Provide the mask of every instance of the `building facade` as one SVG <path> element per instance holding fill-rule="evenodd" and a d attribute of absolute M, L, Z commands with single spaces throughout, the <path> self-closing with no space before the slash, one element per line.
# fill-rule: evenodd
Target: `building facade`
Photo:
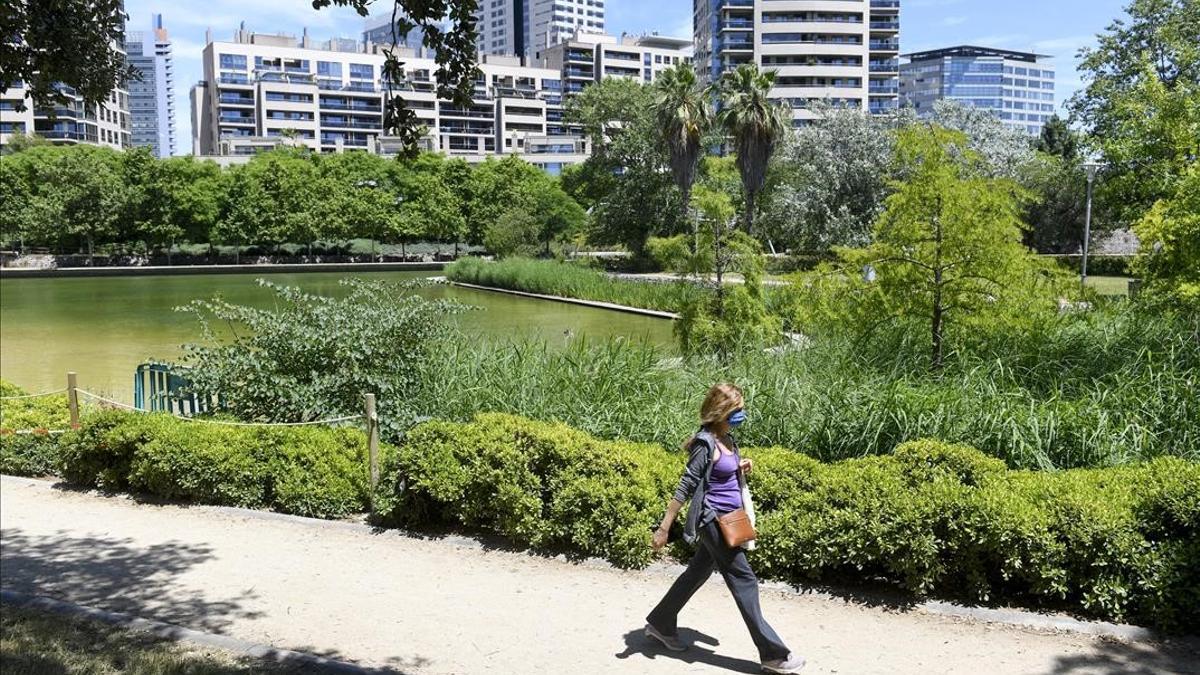
<path fill-rule="evenodd" d="M 1033 135 L 1040 134 L 1043 125 L 1054 114 L 1055 72 L 1048 62 L 1051 57 L 1032 53 L 968 46 L 957 46 L 906 55 L 900 71 L 902 103 L 913 107 L 919 115 L 931 114 L 935 101 L 947 99 L 993 112 L 1008 126 Z"/>
<path fill-rule="evenodd" d="M 141 79 L 129 82 L 129 101 L 131 125 L 131 141 L 134 146 L 147 146 L 157 157 L 167 157 L 173 155 L 176 149 L 174 70 L 171 41 L 167 30 L 163 28 L 162 14 L 154 14 L 151 32 L 131 32 L 127 34 L 126 46 L 128 63 L 139 71 Z"/>
<path fill-rule="evenodd" d="M 379 45 L 338 40 L 317 44 L 307 37 L 255 34 L 240 29 L 232 42 L 208 42 L 203 53 L 204 80 L 192 90 L 194 145 L 199 155 L 244 156 L 284 143 L 305 145 L 321 153 L 354 149 L 390 155 L 399 149 L 399 141 L 383 132 L 383 110 L 386 96 L 400 96 L 428 129 L 423 148 L 475 161 L 502 154 L 519 154 L 552 173 L 586 158 L 585 141 L 568 133 L 562 123 L 562 86 L 559 71 L 525 66 L 518 57 L 482 56 L 473 104 L 464 108 L 437 98 L 434 61 L 397 47 L 408 78 L 389 93 L 380 79 L 384 56 Z"/>
<path fill-rule="evenodd" d="M 88 144 L 123 149 L 131 146 L 131 126 L 128 89 L 123 85 L 114 90 L 98 106 L 86 105 L 73 88 L 60 84 L 55 87 L 66 96 L 66 102 L 57 104 L 51 109 L 34 108 L 23 82 L 18 82 L 0 96 L 0 145 L 6 144 L 14 134 L 36 134 L 56 144 Z M 112 48 L 124 54 L 124 42 L 112 44 Z M 18 111 L 20 105 L 25 109 Z"/>
<path fill-rule="evenodd" d="M 608 35 L 579 32 L 564 41 L 538 52 L 535 57 L 539 63 L 561 73 L 564 96 L 569 98 L 587 86 L 608 77 L 636 79 L 648 83 L 653 81 L 661 71 L 678 63 L 691 63 L 693 51 L 691 40 L 654 35 L 616 37 Z"/>
<path fill-rule="evenodd" d="M 693 25 L 697 71 L 709 82 L 715 82 L 725 72 L 745 63 L 756 63 L 761 69 L 778 71 L 772 97 L 786 102 L 792 110 L 795 123 L 800 124 L 817 116 L 812 108 L 821 104 L 882 114 L 897 110 L 899 103 L 900 0 L 694 0 Z"/>
<path fill-rule="evenodd" d="M 537 53 L 569 39 L 579 33 L 603 34 L 605 30 L 605 0 L 482 0 L 476 14 L 479 37 L 477 44 L 480 54 L 511 55 L 524 57 L 527 63 L 533 62 Z"/>

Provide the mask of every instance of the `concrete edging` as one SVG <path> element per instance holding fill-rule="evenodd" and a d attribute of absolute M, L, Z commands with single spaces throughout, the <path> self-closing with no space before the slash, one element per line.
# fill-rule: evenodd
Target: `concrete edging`
<path fill-rule="evenodd" d="M 368 263 L 294 263 L 272 264 L 153 266 L 41 268 L 20 268 L 0 267 L 0 278 L 118 277 L 123 276 L 167 276 L 213 274 L 256 274 L 314 272 L 368 272 L 391 271 L 442 271 L 447 262 L 386 262 Z"/>
<path fill-rule="evenodd" d="M 675 313 L 634 307 L 612 303 L 541 294 L 453 281 L 449 280 L 444 277 L 438 277 L 437 279 L 449 285 L 477 290 L 508 294 L 534 299 L 546 300 L 595 308 L 615 311 L 663 319 L 678 319 L 679 315 Z"/>
<path fill-rule="evenodd" d="M 1144 627 L 1100 621 L 1087 621 L 1060 614 L 1044 614 L 1013 608 L 970 607 L 944 601 L 927 600 L 912 603 L 913 609 L 926 614 L 1045 631 L 1062 631 L 1132 642 L 1160 642 L 1165 638 L 1153 630 Z M 189 505 L 189 507 L 251 519 L 287 522 L 309 528 L 346 531 L 378 536 L 380 529 L 362 522 L 325 520 L 269 511 L 213 505 Z M 826 591 L 807 589 L 779 581 L 763 581 L 759 584 L 765 590 L 793 597 L 816 597 L 832 601 L 846 601 L 843 597 Z M 435 540 L 461 548 L 478 550 L 486 548 L 484 542 L 472 537 L 452 534 L 438 536 Z M 681 563 L 660 562 L 651 565 L 643 572 L 670 578 L 678 576 L 686 567 Z M 0 483 L 11 483 L 51 489 L 55 481 L 0 474 Z M 589 558 L 579 562 L 570 563 L 600 569 L 619 570 L 603 559 Z M 405 538 L 422 539 L 400 530 L 388 530 L 384 533 Z M 133 501 L 129 495 L 121 494 L 116 497 Z M 565 556 L 559 555 L 557 559 L 566 562 Z"/>
<path fill-rule="evenodd" d="M 361 675 L 380 671 L 308 653 L 277 648 L 222 635 L 199 631 L 172 624 L 75 604 L 44 596 L 32 595 L 9 590 L 0 590 L 0 602 L 14 607 L 31 609 L 69 617 L 92 620 L 126 629 L 148 633 L 164 639 L 224 650 L 242 656 L 282 663 L 311 666 L 325 672 Z"/>

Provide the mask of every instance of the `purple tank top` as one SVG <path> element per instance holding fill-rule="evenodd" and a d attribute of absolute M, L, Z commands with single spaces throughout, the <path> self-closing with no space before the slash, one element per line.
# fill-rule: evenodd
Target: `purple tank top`
<path fill-rule="evenodd" d="M 708 490 L 705 496 L 705 503 L 716 512 L 725 513 L 741 508 L 742 504 L 741 491 L 737 474 L 740 458 L 737 453 L 727 454 L 721 452 L 711 471 Z"/>

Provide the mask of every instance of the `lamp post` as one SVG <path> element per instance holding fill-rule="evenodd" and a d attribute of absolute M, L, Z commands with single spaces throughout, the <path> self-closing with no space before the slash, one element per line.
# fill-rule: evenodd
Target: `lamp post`
<path fill-rule="evenodd" d="M 1083 164 L 1087 177 L 1087 196 L 1085 220 L 1085 229 L 1082 247 L 1081 290 L 1081 295 L 1086 288 L 1087 274 L 1088 246 L 1089 246 L 1093 188 L 1095 178 L 1098 172 L 1104 165 L 1098 162 L 1088 161 Z"/>

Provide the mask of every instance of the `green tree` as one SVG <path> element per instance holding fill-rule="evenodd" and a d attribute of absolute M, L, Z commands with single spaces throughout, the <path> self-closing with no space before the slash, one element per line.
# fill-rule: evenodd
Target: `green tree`
<path fill-rule="evenodd" d="M 660 73 L 653 86 L 655 120 L 668 151 L 669 165 L 676 185 L 680 193 L 681 218 L 682 222 L 692 222 L 688 213 L 691 193 L 703 147 L 702 143 L 714 122 L 709 93 L 699 81 L 691 64 L 681 63 Z M 699 245 L 698 232 L 693 224 L 695 244 Z"/>
<path fill-rule="evenodd" d="M 1177 303 L 1186 309 L 1195 317 L 1197 332 L 1200 336 L 1200 163 L 1193 163 L 1177 184 L 1171 197 L 1160 200 L 1132 228 L 1142 244 L 1132 270 L 1146 281 L 1147 293 Z"/>
<path fill-rule="evenodd" d="M 537 254 L 540 225 L 536 217 L 522 208 L 514 208 L 505 212 L 493 222 L 489 224 L 484 234 L 483 243 L 486 249 L 501 258 L 514 257 L 531 257 Z"/>
<path fill-rule="evenodd" d="M 931 368 L 939 371 L 944 364 L 947 334 L 956 323 L 966 330 L 979 326 L 971 320 L 998 321 L 1036 316 L 1031 306 L 1051 307 L 1052 293 L 1029 291 L 1043 275 L 1042 264 L 1022 244 L 1023 224 L 1020 219 L 1023 190 L 1013 181 L 988 177 L 986 162 L 968 147 L 966 134 L 932 125 L 908 127 L 899 133 L 895 158 L 904 181 L 898 183 L 874 229 L 873 243 L 867 248 L 838 250 L 843 265 L 837 275 L 825 270 L 818 276 L 842 296 L 833 300 L 835 312 L 849 311 L 842 320 L 868 335 L 888 324 L 924 326 L 928 340 Z"/>
<path fill-rule="evenodd" d="M 1134 0 L 1127 7 L 1128 18 L 1116 20 L 1098 38 L 1097 47 L 1082 49 L 1079 69 L 1086 85 L 1067 103 L 1073 119 L 1085 129 L 1089 147 L 1100 152 L 1108 166 L 1098 188 L 1102 199 L 1113 207 L 1125 223 L 1137 220 L 1160 199 L 1169 198 L 1174 185 L 1200 153 L 1200 4 L 1192 0 Z"/>
<path fill-rule="evenodd" d="M 1055 114 L 1044 124 L 1036 145 L 1037 150 L 1043 153 L 1058 157 L 1069 162 L 1076 162 L 1079 158 L 1079 149 L 1080 141 L 1079 134 L 1070 128 L 1067 121 Z"/>
<path fill-rule="evenodd" d="M 586 224 L 587 214 L 577 202 L 559 188 L 558 184 L 553 184 L 538 193 L 534 216 L 538 223 L 538 239 L 542 242 L 544 255 L 548 257 L 552 255 L 552 244 L 568 239 L 581 232 Z"/>
<path fill-rule="evenodd" d="M 90 146 L 62 148 L 44 167 L 38 180 L 43 189 L 41 208 L 36 209 L 44 217 L 40 224 L 45 238 L 59 243 L 70 241 L 85 245 L 89 258 L 89 264 L 93 264 L 96 244 L 114 241 L 117 234 L 121 217 L 125 211 L 126 189 L 120 174 L 120 154 L 109 149 Z"/>
<path fill-rule="evenodd" d="M 654 93 L 652 87 L 634 80 L 609 78 L 586 88 L 566 105 L 565 119 L 571 124 L 580 126 L 591 142 L 593 154 L 581 165 L 564 171 L 562 184 L 565 190 L 591 213 L 590 242 L 602 245 L 621 244 L 637 256 L 644 256 L 647 239 L 654 235 L 671 234 L 687 228 L 680 216 L 679 194 L 669 171 L 669 158 L 654 116 Z"/>
<path fill-rule="evenodd" d="M 212 240 L 217 243 L 233 246 L 235 253 L 235 262 L 240 262 L 240 250 L 243 246 L 261 241 L 261 234 L 267 227 L 269 220 L 268 211 L 275 206 L 267 203 L 268 196 L 258 179 L 259 172 L 248 164 L 228 168 L 226 181 L 227 187 L 221 205 L 220 216 L 213 230 Z"/>
<path fill-rule="evenodd" d="M 18 1 L 0 4 L 0 32 L 5 38 L 0 44 L 0 95 L 21 81 L 36 108 L 51 108 L 56 104 L 64 105 L 69 101 L 62 91 L 64 85 L 74 90 L 90 107 L 102 103 L 118 85 L 128 79 L 137 79 L 137 73 L 111 45 L 123 43 L 125 23 L 128 17 L 122 0 L 52 0 Z M 23 111 L 24 101 L 17 100 L 16 108 Z"/>
<path fill-rule="evenodd" d="M 768 164 L 779 143 L 791 126 L 790 111 L 780 103 L 768 97 L 775 81 L 776 71 L 760 71 L 755 64 L 742 64 L 735 70 L 725 73 L 719 82 L 720 108 L 717 119 L 731 140 L 736 153 L 738 169 L 742 178 L 745 207 L 744 221 L 746 232 L 752 235 L 757 196 L 765 184 Z"/>

